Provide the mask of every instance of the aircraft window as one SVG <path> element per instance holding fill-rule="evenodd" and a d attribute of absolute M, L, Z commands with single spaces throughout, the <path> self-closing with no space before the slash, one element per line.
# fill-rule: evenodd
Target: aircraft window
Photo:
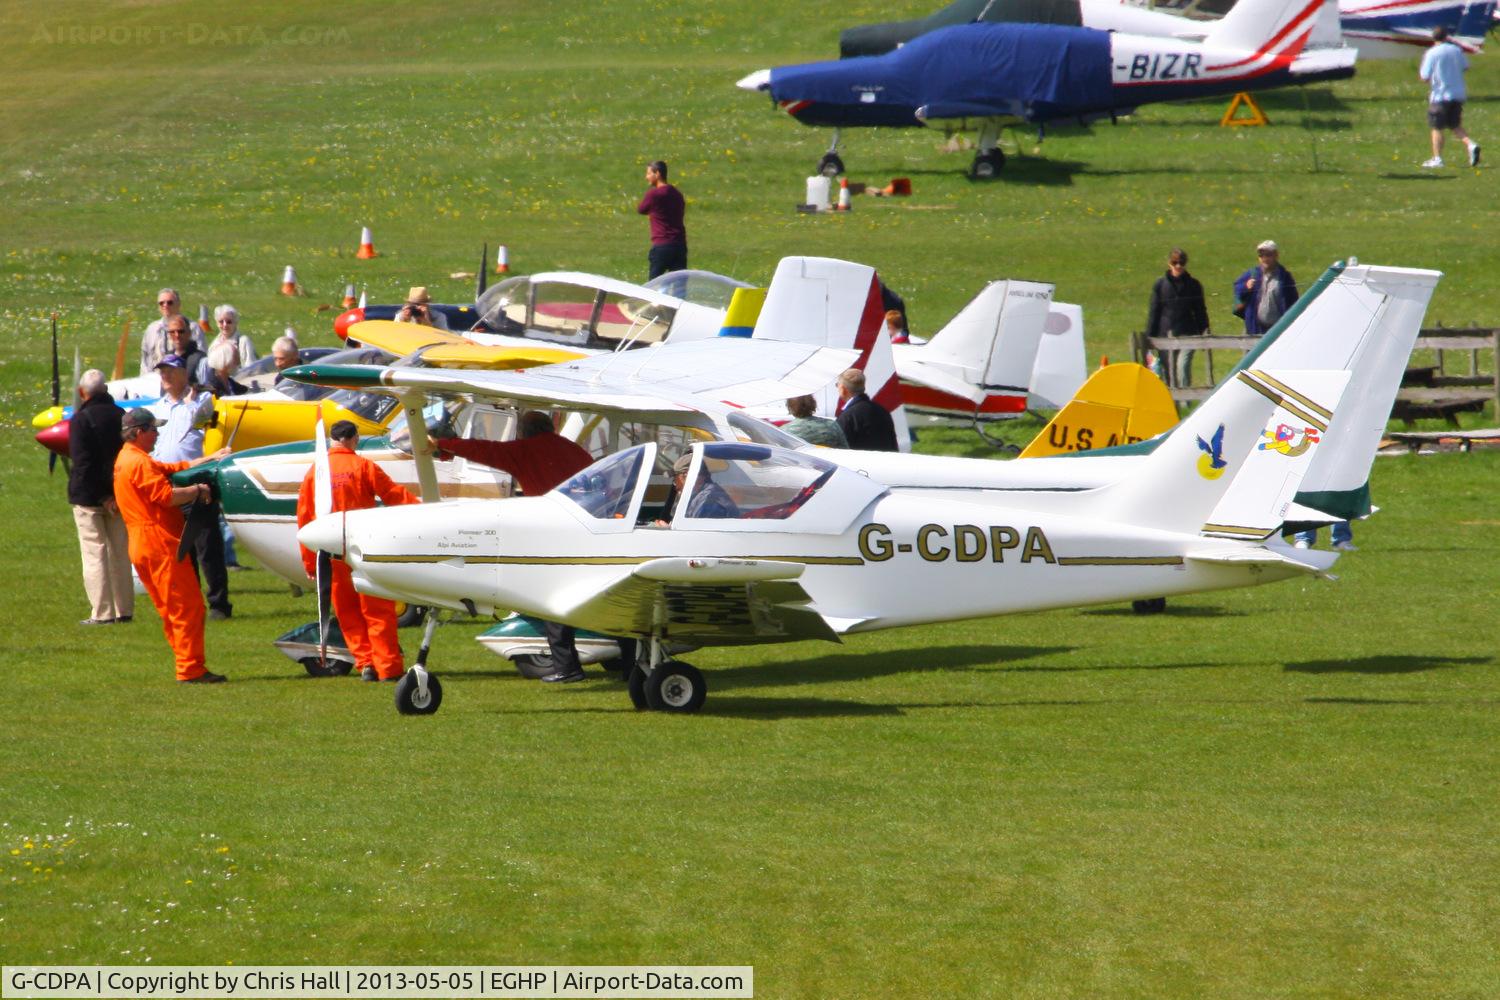
<path fill-rule="evenodd" d="M 647 288 L 691 302 L 719 309 L 727 309 L 735 289 L 755 287 L 747 283 L 713 272 L 697 270 L 667 272 L 646 283 Z"/>
<path fill-rule="evenodd" d="M 556 491 L 586 511 L 590 516 L 600 519 L 624 518 L 629 512 L 648 446 L 641 446 L 618 453 L 597 462 L 557 487 Z"/>
<path fill-rule="evenodd" d="M 599 293 L 597 289 L 559 282 L 546 282 L 531 285 L 533 299 L 530 325 L 537 330 L 554 333 L 576 335 L 586 333 L 593 321 Z"/>
<path fill-rule="evenodd" d="M 660 342 L 666 335 L 675 315 L 675 309 L 619 293 L 607 293 L 605 297 L 595 328 L 596 335 L 602 340 L 619 343 L 652 344 Z"/>
<path fill-rule="evenodd" d="M 396 397 L 383 393 L 349 389 L 342 389 L 331 394 L 327 399 L 352 413 L 372 423 L 380 424 L 399 405 Z"/>
<path fill-rule="evenodd" d="M 831 478 L 837 467 L 831 463 L 803 453 L 791 453 L 753 445 L 714 444 L 705 446 L 699 475 L 684 513 L 689 518 L 786 519 L 808 502 Z"/>
<path fill-rule="evenodd" d="M 734 411 L 727 416 L 727 421 L 734 430 L 752 442 L 793 450 L 800 450 L 809 447 L 806 442 L 789 434 L 768 422 Z"/>
<path fill-rule="evenodd" d="M 531 282 L 529 276 L 515 276 L 488 287 L 476 304 L 476 311 L 480 318 L 479 324 L 498 333 L 517 335 L 524 333 Z"/>

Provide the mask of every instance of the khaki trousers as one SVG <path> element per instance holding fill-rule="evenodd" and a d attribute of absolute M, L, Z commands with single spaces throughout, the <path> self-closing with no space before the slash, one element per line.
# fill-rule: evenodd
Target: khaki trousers
<path fill-rule="evenodd" d="M 91 619 L 108 620 L 133 615 L 134 594 L 127 531 L 119 513 L 111 513 L 104 508 L 73 505 L 72 509 L 79 540 L 85 589 L 91 608 Z"/>

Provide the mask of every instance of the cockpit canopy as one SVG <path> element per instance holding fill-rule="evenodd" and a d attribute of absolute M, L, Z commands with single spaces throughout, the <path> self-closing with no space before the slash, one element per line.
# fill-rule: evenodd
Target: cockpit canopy
<path fill-rule="evenodd" d="M 882 486 L 809 453 L 753 444 L 719 442 L 694 446 L 692 465 L 680 484 L 675 483 L 657 503 L 645 504 L 652 478 L 672 477 L 671 469 L 660 466 L 655 444 L 644 444 L 602 459 L 554 490 L 583 513 L 592 531 L 616 531 L 667 520 L 674 530 L 842 533 L 868 504 L 886 492 Z"/>
<path fill-rule="evenodd" d="M 582 280 L 584 276 L 571 277 L 567 274 L 543 274 L 511 277 L 488 288 L 476 304 L 483 325 L 500 334 L 531 337 L 575 346 L 613 349 L 629 342 L 632 346 L 659 343 L 667 336 L 681 303 L 666 295 L 646 291 L 641 287 L 607 279 Z"/>

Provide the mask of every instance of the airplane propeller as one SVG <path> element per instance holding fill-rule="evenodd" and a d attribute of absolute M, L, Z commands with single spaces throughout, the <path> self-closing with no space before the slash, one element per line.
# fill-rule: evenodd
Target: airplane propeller
<path fill-rule="evenodd" d="M 319 632 L 319 669 L 330 674 L 327 652 L 329 642 L 331 613 L 332 556 L 325 550 L 319 549 L 316 556 L 315 584 L 317 593 Z M 331 513 L 333 504 L 328 447 L 323 418 L 321 412 L 316 423 L 314 478 L 314 503 L 315 519 L 324 517 Z"/>
<path fill-rule="evenodd" d="M 483 245 L 481 256 L 481 261 L 477 274 L 475 299 L 476 303 L 483 295 L 487 288 L 488 254 L 487 240 Z"/>

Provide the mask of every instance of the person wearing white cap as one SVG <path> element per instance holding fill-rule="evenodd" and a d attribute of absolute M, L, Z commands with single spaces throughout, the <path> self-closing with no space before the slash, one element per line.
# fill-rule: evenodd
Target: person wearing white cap
<path fill-rule="evenodd" d="M 1279 262 L 1279 246 L 1273 240 L 1264 240 L 1257 246 L 1258 264 L 1253 266 L 1237 278 L 1233 287 L 1236 315 L 1243 317 L 1246 336 L 1259 336 L 1270 330 L 1299 297 L 1294 278 Z"/>

